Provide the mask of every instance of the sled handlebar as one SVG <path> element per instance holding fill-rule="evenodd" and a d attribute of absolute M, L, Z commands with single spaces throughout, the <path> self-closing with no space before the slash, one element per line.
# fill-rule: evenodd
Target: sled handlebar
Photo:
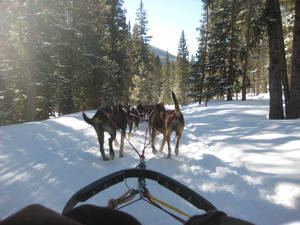
<path fill-rule="evenodd" d="M 81 189 L 70 198 L 63 209 L 62 214 L 66 213 L 75 207 L 78 202 L 84 202 L 93 196 L 102 191 L 108 188 L 113 185 L 117 184 L 123 181 L 127 178 L 135 178 L 150 179 L 156 181 L 160 184 L 181 197 L 192 204 L 199 209 L 203 210 L 207 212 L 213 210 L 217 210 L 216 207 L 203 197 L 179 182 L 163 174 L 151 170 L 143 169 L 135 168 L 137 169 L 128 169 L 115 172 L 97 180 Z"/>

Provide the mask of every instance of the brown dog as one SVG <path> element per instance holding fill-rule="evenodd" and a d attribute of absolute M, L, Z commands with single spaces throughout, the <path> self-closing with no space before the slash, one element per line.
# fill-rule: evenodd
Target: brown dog
<path fill-rule="evenodd" d="M 175 106 L 175 110 L 166 110 L 162 103 L 155 105 L 150 118 L 149 123 L 151 127 L 152 145 L 152 151 L 155 155 L 156 151 L 155 144 L 155 138 L 158 133 L 159 132 L 163 134 L 163 140 L 160 149 L 161 153 L 162 152 L 166 141 L 168 144 L 168 158 L 172 157 L 171 156 L 170 139 L 172 131 L 175 131 L 176 135 L 176 139 L 175 154 L 178 155 L 179 151 L 179 142 L 183 132 L 184 128 L 184 118 L 180 110 L 180 108 L 175 95 L 172 91 L 172 96 Z"/>
<path fill-rule="evenodd" d="M 124 139 L 126 133 L 127 123 L 127 115 L 125 111 L 119 106 L 115 106 L 113 107 L 108 107 L 99 109 L 96 113 L 91 119 L 87 117 L 85 113 L 82 114 L 85 121 L 89 124 L 93 126 L 97 134 L 98 139 L 100 147 L 100 152 L 102 156 L 103 160 L 110 160 L 106 156 L 104 152 L 104 132 L 108 132 L 110 134 L 109 143 L 110 153 L 112 160 L 115 155 L 113 148 L 113 144 L 112 144 L 116 137 L 116 131 L 119 130 L 121 131 L 121 137 L 120 152 L 119 157 L 123 157 L 123 153 Z"/>

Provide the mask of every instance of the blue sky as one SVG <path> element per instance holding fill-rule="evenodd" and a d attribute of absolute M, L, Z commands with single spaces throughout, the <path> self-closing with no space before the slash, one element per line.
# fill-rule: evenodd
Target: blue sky
<path fill-rule="evenodd" d="M 202 11 L 202 5 L 201 0 L 143 0 L 144 8 L 146 10 L 148 22 L 147 28 L 149 29 L 148 34 L 153 36 L 151 40 L 150 44 L 155 46 L 163 50 L 167 50 L 171 53 L 175 55 L 177 54 L 178 44 L 182 30 L 184 30 L 187 43 L 190 55 L 195 55 L 198 44 L 197 39 L 199 34 L 196 28 L 200 27 L 200 22 Z M 132 27 L 133 27 L 136 17 L 136 10 L 139 8 L 140 0 L 124 0 L 124 5 L 123 5 L 127 12 L 126 16 L 129 21 L 130 19 Z"/>

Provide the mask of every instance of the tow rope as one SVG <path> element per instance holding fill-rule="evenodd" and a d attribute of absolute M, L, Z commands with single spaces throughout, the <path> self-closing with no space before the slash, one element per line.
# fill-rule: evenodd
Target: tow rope
<path fill-rule="evenodd" d="M 158 208 L 160 209 L 171 216 L 175 219 L 183 223 L 187 222 L 183 219 L 168 211 L 162 207 L 154 201 L 148 196 L 147 197 L 146 195 L 147 199 L 146 201 Z"/>
<path fill-rule="evenodd" d="M 152 200 L 161 204 L 168 208 L 173 210 L 179 213 L 180 214 L 181 214 L 187 217 L 190 217 L 190 215 L 176 208 L 175 207 L 168 204 L 156 198 L 149 193 L 148 192 L 148 197 Z"/>
<path fill-rule="evenodd" d="M 148 129 L 146 129 L 146 131 L 144 143 L 144 147 L 141 154 L 138 151 L 133 145 L 130 141 L 126 136 L 125 134 L 124 138 L 132 148 L 137 154 L 139 157 L 141 161 L 142 162 L 144 163 L 145 158 L 144 153 L 145 155 L 145 150 L 149 145 L 151 143 L 151 139 L 146 145 L 148 133 Z M 115 121 L 112 121 L 116 129 L 117 130 L 122 134 L 114 122 Z"/>
<path fill-rule="evenodd" d="M 171 216 L 175 219 L 185 224 L 185 220 L 170 212 L 161 206 L 162 205 L 174 211 L 187 217 L 191 216 L 187 214 L 173 206 L 170 205 L 152 196 L 146 188 L 146 185 L 145 178 L 138 178 L 139 188 L 138 190 L 130 189 L 120 197 L 116 199 L 110 199 L 108 202 L 108 208 L 117 209 L 117 207 L 122 204 L 128 203 L 127 205 L 118 208 L 119 209 L 142 199 L 154 206 L 158 208 Z M 145 160 L 145 150 L 149 145 L 151 143 L 151 139 L 146 145 L 148 133 L 148 129 L 147 127 L 146 131 L 144 143 L 144 147 L 141 154 L 128 139 L 125 134 L 125 139 L 136 153 L 137 153 L 140 159 L 140 163 L 137 168 L 146 169 Z M 140 198 L 129 203 L 137 194 L 140 194 Z M 113 123 L 116 129 L 117 130 L 122 134 L 113 121 Z M 152 113 L 152 111 L 149 116 L 149 118 Z"/>

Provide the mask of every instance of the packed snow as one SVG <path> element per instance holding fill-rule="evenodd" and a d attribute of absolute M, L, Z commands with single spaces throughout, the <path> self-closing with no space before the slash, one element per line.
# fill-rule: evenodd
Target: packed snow
<path fill-rule="evenodd" d="M 174 136 L 172 136 L 172 158 L 167 160 L 167 145 L 162 153 L 153 154 L 150 147 L 146 148 L 145 155 L 147 168 L 164 174 L 182 183 L 198 193 L 228 215 L 240 218 L 259 225 L 300 224 L 300 120 L 268 120 L 268 99 L 261 96 L 245 101 L 219 101 L 209 102 L 208 106 L 193 104 L 181 108 L 185 119 L 185 126 L 178 156 L 174 155 Z M 136 167 L 139 163 L 139 157 L 126 140 L 123 158 L 116 157 L 114 160 L 104 161 L 100 158 L 99 145 L 94 128 L 83 121 L 81 112 L 42 121 L 0 127 L 0 220 L 16 212 L 29 204 L 38 203 L 56 211 L 61 212 L 69 198 L 80 189 L 90 183 L 113 172 Z M 162 211 L 142 200 L 121 209 L 129 213 L 145 224 L 182 224 Z M 173 193 L 153 181 L 147 180 L 147 188 L 152 195 L 190 215 L 200 214 L 204 213 Z M 121 197 L 130 187 L 137 188 L 137 179 L 132 178 L 109 188 L 90 199 L 87 203 L 106 206 L 109 199 Z M 146 134 L 147 124 L 143 122 L 138 129 L 129 140 L 137 150 L 142 151 Z M 162 139 L 161 134 L 156 142 L 158 149 Z M 91 117 L 96 111 L 88 111 L 87 115 Z M 106 140 L 105 147 L 108 156 L 108 145 Z M 118 147 L 114 147 L 118 156 Z M 186 220 L 181 214 L 175 214 Z"/>

